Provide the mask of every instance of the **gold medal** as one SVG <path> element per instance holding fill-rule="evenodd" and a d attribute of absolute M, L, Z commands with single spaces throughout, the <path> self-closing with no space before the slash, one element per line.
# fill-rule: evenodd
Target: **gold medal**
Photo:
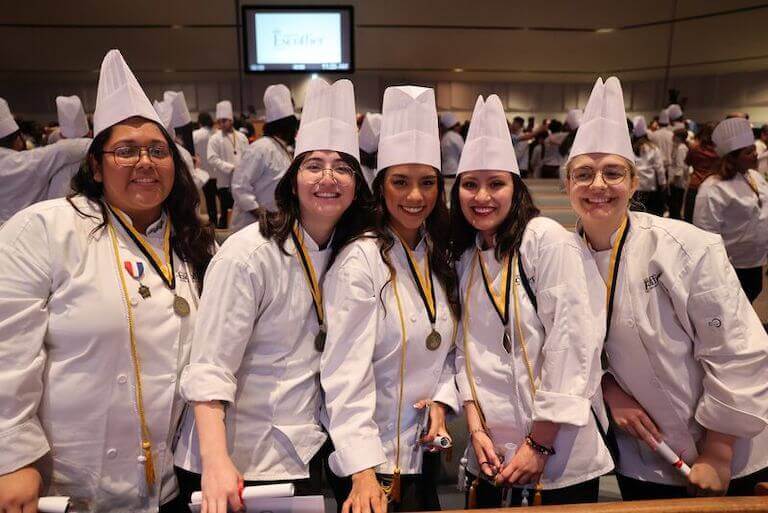
<path fill-rule="evenodd" d="M 173 304 L 173 309 L 175 313 L 181 317 L 187 317 L 190 313 L 190 306 L 186 299 L 180 296 L 176 295 L 175 294 Z"/>
<path fill-rule="evenodd" d="M 432 351 L 436 350 L 440 347 L 441 343 L 441 335 L 433 328 L 431 332 L 426 339 L 426 347 Z"/>
<path fill-rule="evenodd" d="M 322 352 L 325 346 L 326 336 L 326 329 L 324 321 L 324 312 L 322 298 L 322 291 L 311 259 L 303 243 L 303 234 L 295 224 L 292 231 L 292 236 L 296 252 L 296 256 L 304 272 L 305 276 L 313 301 L 313 305 L 320 329 L 314 340 L 314 344 L 317 351 Z"/>
<path fill-rule="evenodd" d="M 483 260 L 482 252 L 478 249 L 476 253 L 480 266 L 482 276 L 485 289 L 494 309 L 503 325 L 504 330 L 504 334 L 502 338 L 502 345 L 507 354 L 511 354 L 512 346 L 512 342 L 507 328 L 509 321 L 509 302 L 512 289 L 510 285 L 512 277 L 512 259 L 508 253 L 501 264 L 501 288 L 498 292 L 493 288 L 491 278 Z"/>

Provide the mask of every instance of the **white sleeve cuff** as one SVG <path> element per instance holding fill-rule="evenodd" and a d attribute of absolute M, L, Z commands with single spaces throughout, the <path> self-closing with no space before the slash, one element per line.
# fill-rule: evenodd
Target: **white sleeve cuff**
<path fill-rule="evenodd" d="M 34 462 L 50 451 L 50 447 L 43 429 L 37 418 L 31 418 L 25 422 L 10 429 L 0 433 L 0 446 L 4 448 L 0 452 L 0 475 L 10 473 Z"/>
<path fill-rule="evenodd" d="M 180 389 L 182 397 L 186 400 L 202 402 L 219 400 L 231 403 L 234 402 L 237 385 L 237 381 L 233 374 L 221 367 L 209 364 L 188 364 L 182 372 Z"/>
<path fill-rule="evenodd" d="M 583 397 L 542 390 L 536 392 L 533 410 L 533 421 L 547 421 L 564 424 L 568 424 L 580 427 L 587 425 L 589 417 L 590 407 L 590 402 Z"/>
<path fill-rule="evenodd" d="M 742 438 L 751 438 L 763 431 L 766 427 L 766 420 L 754 414 L 737 409 L 720 401 L 716 398 L 705 393 L 702 397 L 696 410 L 695 418 L 697 422 L 707 429 Z"/>
<path fill-rule="evenodd" d="M 386 461 L 386 455 L 380 439 L 377 437 L 368 437 L 364 438 L 356 438 L 342 448 L 337 448 L 329 457 L 329 465 L 334 474 L 341 477 L 349 476 L 356 473 L 370 468 L 374 468 Z"/>

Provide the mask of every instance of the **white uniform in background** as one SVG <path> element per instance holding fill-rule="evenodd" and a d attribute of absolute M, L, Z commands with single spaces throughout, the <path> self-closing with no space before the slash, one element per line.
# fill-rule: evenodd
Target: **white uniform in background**
<path fill-rule="evenodd" d="M 761 139 L 757 139 L 754 144 L 756 149 L 757 154 L 759 155 L 767 151 L 768 151 L 768 144 Z"/>
<path fill-rule="evenodd" d="M 443 135 L 440 142 L 440 146 L 442 157 L 442 173 L 446 176 L 452 176 L 456 174 L 460 157 L 464 146 L 464 141 L 460 134 L 453 130 L 448 130 Z"/>
<path fill-rule="evenodd" d="M 256 221 L 256 217 L 250 212 L 260 207 L 270 210 L 275 210 L 275 190 L 278 183 L 289 167 L 293 157 L 285 142 L 275 137 L 264 136 L 250 144 L 233 174 L 231 186 L 234 203 L 231 228 L 235 231 Z M 295 116 L 290 90 L 283 84 L 272 84 L 265 90 L 264 97 L 267 124 L 286 118 Z"/>
<path fill-rule="evenodd" d="M 164 127 L 172 139 L 176 141 L 176 136 L 174 124 L 174 101 L 183 101 L 183 93 L 166 92 L 166 98 L 171 93 L 170 99 L 163 100 L 162 102 L 155 101 L 153 105 Z M 207 172 L 196 167 L 192 155 L 181 143 L 175 142 L 176 147 L 190 174 L 196 187 L 200 190 L 210 177 Z M 187 111 L 187 116 L 183 119 L 188 119 L 189 116 Z M 183 108 L 186 109 L 186 103 Z"/>
<path fill-rule="evenodd" d="M 437 350 L 429 350 L 424 342 L 433 329 L 410 271 L 405 250 L 394 234 L 395 242 L 389 254 L 396 274 L 397 288 L 401 303 L 408 346 L 403 346 L 400 316 L 388 269 L 381 258 L 376 239 L 363 239 L 353 242 L 340 253 L 324 281 L 326 313 L 330 321 L 326 348 L 322 355 L 321 378 L 329 421 L 326 425 L 336 447 L 329 459 L 330 469 L 339 476 L 347 476 L 374 466 L 377 473 L 392 474 L 396 465 L 396 438 L 400 432 L 400 468 L 402 474 L 420 474 L 424 447 L 417 443 L 418 430 L 422 422 L 423 411 L 413 408 L 414 403 L 425 399 L 442 402 L 455 411 L 459 409 L 453 376 L 453 338 L 455 322 L 449 308 L 445 291 L 435 277 L 436 322 L 434 327 L 443 340 Z M 424 237 L 413 251 L 418 269 L 423 269 L 428 241 Z M 402 351 L 406 351 L 402 402 L 399 398 Z M 398 406 L 402 413 L 401 425 L 397 426 Z"/>
<path fill-rule="evenodd" d="M 17 212 L 30 205 L 46 199 L 49 193 L 49 183 L 55 178 L 58 185 L 60 178 L 65 182 L 64 177 L 71 174 L 75 166 L 79 166 L 85 158 L 91 139 L 74 139 L 62 140 L 52 145 L 19 152 L 10 149 L 0 148 L 0 225 Z M 60 173 L 65 173 L 60 177 L 56 176 Z"/>
<path fill-rule="evenodd" d="M 213 132 L 214 131 L 210 128 L 201 125 L 201 127 L 193 131 L 193 142 L 195 151 L 195 155 L 199 158 L 199 168 L 207 172 L 211 178 L 215 178 L 213 169 L 208 160 L 207 149 L 209 140 Z"/>
<path fill-rule="evenodd" d="M 667 185 L 667 181 L 663 159 L 659 148 L 652 144 L 643 144 L 640 149 L 640 156 L 636 155 L 634 160 L 638 185 L 637 190 L 645 192 L 659 190 Z"/>
<path fill-rule="evenodd" d="M 469 311 L 467 344 L 478 397 L 497 450 L 502 455 L 509 452 L 506 444 L 523 445 L 534 421 L 551 421 L 561 425 L 553 445 L 557 453 L 549 458 L 540 482 L 544 489 L 560 488 L 587 481 L 609 472 L 614 467 L 591 410 L 592 404 L 605 423 L 600 390 L 600 350 L 605 329 L 604 288 L 590 255 L 581 249 L 578 238 L 551 219 L 539 217 L 530 221 L 524 233 L 520 251 L 523 266 L 538 305 L 536 310 L 523 288 L 519 284 L 520 320 L 537 388 L 535 402 L 531 396 L 530 382 L 516 329 L 512 295 L 509 301 L 510 320 L 505 329 L 494 309 L 485 289 L 479 263 L 474 263 L 473 282 L 468 304 L 463 304 L 464 312 Z M 460 335 L 456 359 L 457 382 L 462 401 L 472 401 L 472 396 L 466 372 L 464 341 Z M 465 251 L 460 263 L 460 294 L 464 302 L 477 247 Z M 495 289 L 501 290 L 501 267 L 492 250 L 483 251 L 483 258 Z M 468 448 L 468 470 L 478 476 L 479 470 L 474 451 Z M 513 342 L 513 353 L 508 355 L 501 343 L 506 328 Z"/>
<path fill-rule="evenodd" d="M 275 190 L 278 183 L 289 167 L 293 158 L 283 142 L 268 136 L 264 136 L 250 144 L 233 175 L 231 186 L 234 204 L 231 230 L 236 231 L 258 220 L 250 211 L 260 207 L 270 210 L 275 210 Z"/>
<path fill-rule="evenodd" d="M 648 138 L 659 148 L 665 168 L 668 166 L 671 160 L 671 156 L 673 147 L 673 129 L 669 127 L 662 127 L 657 130 L 648 132 Z"/>
<path fill-rule="evenodd" d="M 188 301 L 192 314 L 182 318 L 172 312 L 174 296 L 122 228 L 115 222 L 120 258 L 117 262 L 108 228 L 94 230 L 102 219 L 98 204 L 76 196 L 75 203 L 84 215 L 77 213 L 65 198 L 38 203 L 17 214 L 0 229 L 0 336 L 4 343 L 0 349 L 0 404 L 0 436 L 4 444 L 0 456 L 0 475 L 14 471 L 51 452 L 53 475 L 42 495 L 64 495 L 90 502 L 91 511 L 154 511 L 176 493 L 171 444 L 184 403 L 177 392 L 177 378 L 188 357 L 197 300 L 191 270 L 175 255 L 176 293 Z M 117 278 L 124 261 L 143 262 L 145 273 L 141 280 L 152 292 L 145 300 L 138 293 L 138 283 L 126 275 L 129 298 L 135 319 L 137 348 L 141 359 L 144 406 L 152 443 L 156 480 L 153 494 L 147 494 L 143 464 L 136 463 L 141 454 L 140 423 L 135 402 L 135 386 L 123 292 Z M 161 255 L 165 216 L 147 229 L 147 239 L 157 253 Z"/>
<path fill-rule="evenodd" d="M 696 460 L 706 429 L 736 436 L 732 468 L 734 478 L 747 475 L 768 466 L 768 387 L 766 380 L 755 377 L 768 375 L 768 339 L 761 323 L 748 301 L 730 264 L 720 237 L 708 234 L 684 222 L 634 212 L 629 214 L 630 224 L 619 267 L 610 334 L 605 346 L 611 373 L 622 388 L 639 402 L 660 429 L 670 447 L 690 466 Z M 635 479 L 679 486 L 687 484 L 674 467 L 665 462 L 643 442 L 617 429 L 617 435 L 621 456 L 618 466 L 619 473 Z M 593 253 L 603 277 L 608 277 L 611 250 Z"/>
<path fill-rule="evenodd" d="M 59 135 L 58 142 L 65 139 L 84 138 L 89 133 L 89 127 L 81 100 L 76 96 L 64 97 L 59 95 L 56 99 L 59 129 L 56 133 Z M 71 193 L 71 179 L 78 171 L 86 154 L 83 154 L 83 159 L 71 163 L 60 169 L 50 180 L 46 199 L 52 199 L 66 196 Z"/>
<path fill-rule="evenodd" d="M 230 187 L 233 171 L 240 162 L 244 154 L 248 147 L 248 140 L 243 134 L 233 129 L 228 133 L 218 130 L 210 136 L 207 148 L 207 157 L 209 165 L 213 170 L 213 174 L 217 180 L 217 189 L 226 188 Z"/>
<path fill-rule="evenodd" d="M 688 146 L 684 143 L 677 143 L 673 149 L 672 157 L 669 168 L 669 181 L 670 185 L 681 189 L 685 189 L 688 183 L 690 172 L 690 168 L 685 162 L 688 152 Z"/>
<path fill-rule="evenodd" d="M 560 166 L 565 162 L 565 157 L 560 152 L 560 146 L 565 139 L 570 133 L 564 131 L 549 135 L 544 141 L 543 146 L 543 155 L 541 164 L 544 166 Z"/>
<path fill-rule="evenodd" d="M 184 371 L 181 382 L 181 392 L 188 401 L 223 401 L 228 404 L 226 419 L 227 444 L 234 464 L 247 480 L 303 479 L 309 476 L 308 463 L 326 439 L 318 419 L 322 400 L 317 376 L 320 356 L 313 343 L 318 329 L 312 297 L 292 240 L 288 239 L 283 253 L 277 243 L 260 235 L 258 224 L 253 224 L 229 237 L 211 262 L 205 277 L 205 293 L 202 299 L 190 363 Z M 176 465 L 196 473 L 202 473 L 198 439 L 191 408 L 181 425 L 179 442 L 176 452 Z M 321 282 L 331 249 L 320 250 L 308 234 L 303 231 L 305 247 Z"/>

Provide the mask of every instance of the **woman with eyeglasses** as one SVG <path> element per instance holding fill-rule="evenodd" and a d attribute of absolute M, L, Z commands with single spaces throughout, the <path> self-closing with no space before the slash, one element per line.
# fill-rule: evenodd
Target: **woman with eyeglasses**
<path fill-rule="evenodd" d="M 434 459 L 424 455 L 425 451 L 438 451 L 450 442 L 445 420 L 447 412 L 459 410 L 453 376 L 453 352 L 458 303 L 455 293 L 455 279 L 448 252 L 448 213 L 444 198 L 434 90 L 415 86 L 390 87 L 385 91 L 378 154 L 378 170 L 372 185 L 375 203 L 375 223 L 372 230 L 354 241 L 340 253 L 326 280 L 326 309 L 329 320 L 328 343 L 321 359 L 321 381 L 325 396 L 328 430 L 335 448 L 328 461 L 331 472 L 340 477 L 352 476 L 335 489 L 343 513 L 383 513 L 390 500 L 395 511 L 440 510 L 435 481 L 430 472 Z"/>
<path fill-rule="evenodd" d="M 203 513 L 222 513 L 241 510 L 240 486 L 256 484 L 293 483 L 299 495 L 320 494 L 318 451 L 327 439 L 319 420 L 321 404 L 318 370 L 330 319 L 322 304 L 324 273 L 337 254 L 366 221 L 370 196 L 360 168 L 352 82 L 343 79 L 331 85 L 317 78 L 309 85 L 298 135 L 295 158 L 276 188 L 277 211 L 260 211 L 258 221 L 229 236 L 209 266 L 189 364 L 181 378 L 181 391 L 192 407 L 182 423 L 176 457 L 183 497 L 189 498 L 192 492 L 201 489 Z"/>
<path fill-rule="evenodd" d="M 190 174 L 171 139 L 118 50 L 110 50 L 102 63 L 94 121 L 94 138 L 83 166 L 73 180 L 74 195 L 40 203 L 19 212 L 0 231 L 0 390 L 0 511 L 34 511 L 39 494 L 71 496 L 75 508 L 85 511 L 175 511 L 173 499 L 178 494 L 172 461 L 171 444 L 184 404 L 175 385 L 189 354 L 201 280 L 214 249 L 213 234 L 202 227 L 196 215 L 197 194 Z"/>
<path fill-rule="evenodd" d="M 458 264 L 462 305 L 462 320 L 456 358 L 456 379 L 466 414 L 471 443 L 463 461 L 468 477 L 467 503 L 469 507 L 597 502 L 600 477 L 614 468 L 596 420 L 602 414 L 599 397 L 600 355 L 604 320 L 600 302 L 602 290 L 594 263 L 580 246 L 577 237 L 552 220 L 539 216 L 526 185 L 520 178 L 503 108 L 497 95 L 478 98 L 451 199 L 453 247 Z"/>
<path fill-rule="evenodd" d="M 602 380 L 604 399 L 610 411 L 618 444 L 617 477 L 624 500 L 685 497 L 688 493 L 702 496 L 752 494 L 755 483 L 768 479 L 768 382 L 755 377 L 768 375 L 768 337 L 739 284 L 720 237 L 683 222 L 627 210 L 637 184 L 634 157 L 626 125 L 621 85 L 614 76 L 604 83 L 599 78 L 592 92 L 568 165 L 567 192 L 578 217 L 583 246 L 591 252 L 606 286 L 607 333 L 604 346 L 607 371 Z"/>

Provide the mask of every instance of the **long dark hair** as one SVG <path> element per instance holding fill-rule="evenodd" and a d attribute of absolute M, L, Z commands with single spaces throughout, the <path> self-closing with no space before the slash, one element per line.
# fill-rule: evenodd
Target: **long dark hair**
<path fill-rule="evenodd" d="M 275 191 L 275 203 L 277 208 L 274 212 L 259 208 L 257 214 L 259 230 L 262 235 L 275 241 L 283 253 L 289 255 L 284 244 L 291 235 L 294 224 L 300 220 L 300 209 L 298 196 L 295 190 L 298 171 L 303 161 L 312 152 L 305 152 L 296 156 L 279 182 Z M 354 170 L 355 182 L 355 194 L 353 202 L 342 215 L 336 224 L 331 246 L 332 250 L 326 267 L 330 268 L 339 252 L 348 242 L 370 228 L 371 224 L 372 198 L 358 161 L 352 156 L 342 152 L 338 152 L 342 160 Z"/>
<path fill-rule="evenodd" d="M 171 152 L 174 165 L 174 184 L 163 205 L 171 220 L 173 230 L 172 243 L 173 251 L 184 261 L 190 265 L 198 286 L 198 292 L 202 291 L 203 277 L 214 251 L 214 236 L 212 228 L 203 226 L 197 214 L 199 203 L 199 196 L 190 173 L 171 137 L 164 128 L 155 123 L 162 133 Z M 97 135 L 92 142 L 85 159 L 77 173 L 73 177 L 71 183 L 72 193 L 66 198 L 79 214 L 85 217 L 95 217 L 81 211 L 73 201 L 73 197 L 81 195 L 98 204 L 101 211 L 101 222 L 94 230 L 104 229 L 108 221 L 108 214 L 103 195 L 103 184 L 95 180 L 90 164 L 91 161 L 103 162 L 104 155 L 102 152 L 112 132 L 111 126 Z"/>
<path fill-rule="evenodd" d="M 518 174 L 512 173 L 513 187 L 513 193 L 510 211 L 496 230 L 497 240 L 494 254 L 497 261 L 501 261 L 506 254 L 517 252 L 521 244 L 525 229 L 530 220 L 540 215 L 540 211 L 535 205 L 526 185 Z M 464 217 L 459 200 L 461 176 L 456 179 L 451 191 L 451 232 L 452 254 L 453 259 L 458 260 L 462 257 L 463 253 L 475 243 L 477 231 Z"/>
<path fill-rule="evenodd" d="M 425 221 L 426 232 L 429 236 L 430 248 L 430 268 L 444 289 L 452 312 L 457 319 L 460 317 L 460 306 L 458 295 L 457 279 L 450 255 L 450 251 L 448 235 L 450 226 L 449 213 L 445 200 L 445 190 L 444 179 L 441 173 L 435 169 L 438 188 L 438 198 L 434 208 Z M 391 217 L 386 207 L 384 195 L 384 183 L 390 167 L 378 173 L 372 184 L 374 203 L 374 225 L 371 231 L 380 243 L 380 255 L 383 261 L 390 271 L 390 279 L 385 285 L 389 283 L 394 272 L 389 253 L 397 240 L 388 229 Z"/>
<path fill-rule="evenodd" d="M 263 129 L 263 136 L 278 137 L 288 145 L 293 146 L 295 142 L 295 137 L 298 130 L 299 122 L 295 116 L 291 115 L 286 117 L 275 120 L 264 124 Z"/>

